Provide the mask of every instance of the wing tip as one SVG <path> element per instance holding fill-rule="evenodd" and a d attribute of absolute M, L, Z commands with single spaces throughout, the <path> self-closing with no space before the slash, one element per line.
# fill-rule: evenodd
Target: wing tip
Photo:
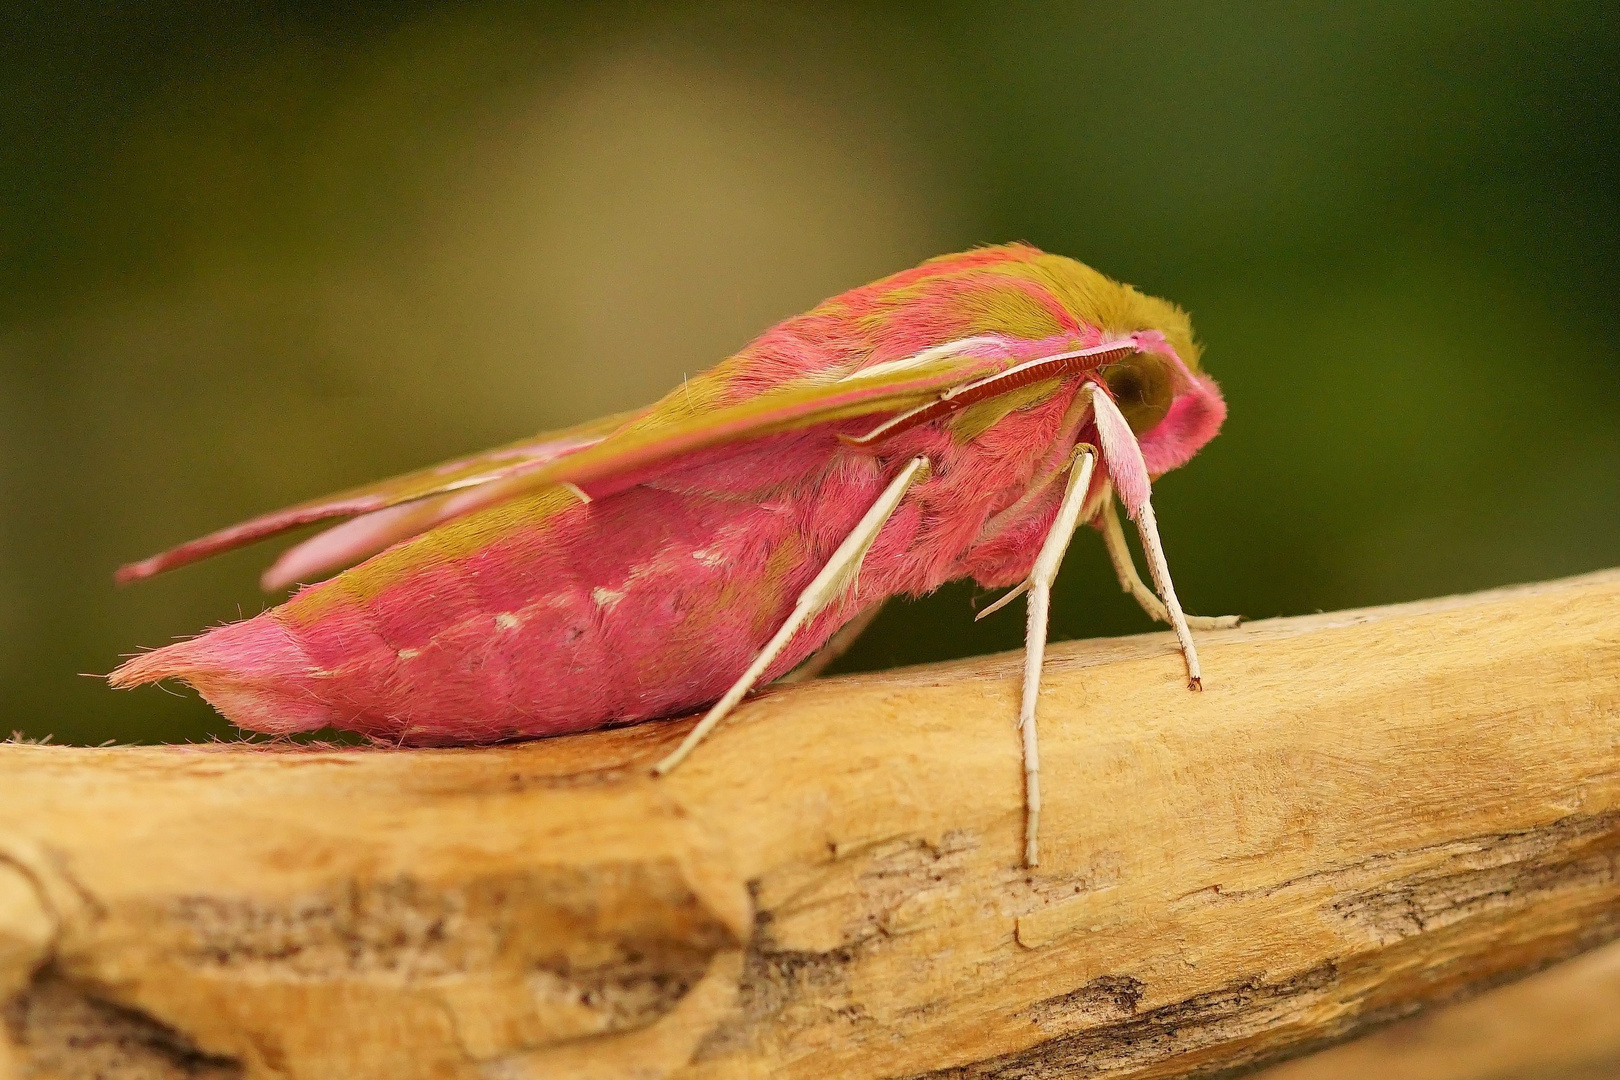
<path fill-rule="evenodd" d="M 125 564 L 115 571 L 114 580 L 119 586 L 145 580 L 167 571 L 263 540 L 295 528 L 336 517 L 367 513 L 377 509 L 376 501 L 371 499 L 334 500 L 276 511 L 208 534 L 141 560 Z"/>
<path fill-rule="evenodd" d="M 113 575 L 114 584 L 121 587 L 151 578 L 169 568 L 166 558 L 166 553 L 141 560 L 124 564 L 117 568 Z"/>

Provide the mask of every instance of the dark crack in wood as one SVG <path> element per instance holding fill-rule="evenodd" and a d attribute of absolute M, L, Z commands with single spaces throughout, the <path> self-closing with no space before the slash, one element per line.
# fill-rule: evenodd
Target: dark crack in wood
<path fill-rule="evenodd" d="M 37 975 L 30 987 L 5 1009 L 5 1020 L 19 1065 L 19 1080 L 238 1080 L 246 1074 L 241 1064 L 233 1059 L 204 1053 L 170 1027 L 138 1011 L 103 1001 L 60 976 L 53 968 L 47 968 Z"/>

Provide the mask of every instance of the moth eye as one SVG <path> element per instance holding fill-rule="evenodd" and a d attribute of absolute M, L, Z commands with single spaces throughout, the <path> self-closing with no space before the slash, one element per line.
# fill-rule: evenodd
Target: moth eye
<path fill-rule="evenodd" d="M 1157 353 L 1139 352 L 1105 369 L 1103 373 L 1104 381 L 1133 432 L 1140 435 L 1157 425 L 1167 415 L 1174 396 L 1174 382 L 1169 362 Z"/>

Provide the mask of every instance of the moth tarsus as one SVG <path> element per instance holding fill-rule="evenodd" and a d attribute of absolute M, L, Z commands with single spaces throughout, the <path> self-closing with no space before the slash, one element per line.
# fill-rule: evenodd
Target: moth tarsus
<path fill-rule="evenodd" d="M 656 404 L 286 509 L 218 532 L 119 571 L 131 581 L 312 522 L 350 519 L 288 550 L 265 577 L 271 586 L 340 571 L 264 613 L 130 659 L 109 677 L 115 687 L 180 678 L 241 727 L 274 735 L 331 726 L 407 745 L 496 742 L 681 715 L 709 705 L 709 713 L 659 768 L 670 769 L 754 687 L 788 674 L 839 634 L 840 627 L 892 597 L 924 595 L 950 579 L 973 578 L 983 587 L 1027 593 L 1026 665 L 1019 719 L 1026 745 L 1027 859 L 1039 860 L 1040 783 L 1035 717 L 1052 581 L 1071 534 L 1084 522 L 1100 529 L 1124 591 L 1175 630 L 1193 688 L 1201 685 L 1196 649 L 1172 584 L 1150 501 L 1151 479 L 1185 463 L 1218 431 L 1226 412 L 1182 311 L 1071 260 L 1016 243 L 947 256 L 840 295 L 769 330 L 728 360 L 683 382 Z M 1116 496 L 1139 531 L 1153 588 L 1138 577 L 1112 505 Z"/>

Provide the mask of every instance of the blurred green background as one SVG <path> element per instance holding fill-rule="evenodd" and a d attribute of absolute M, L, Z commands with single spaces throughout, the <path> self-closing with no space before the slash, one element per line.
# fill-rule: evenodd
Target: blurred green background
<path fill-rule="evenodd" d="M 0 18 L 0 726 L 66 741 L 189 739 L 230 730 L 193 696 L 111 692 L 93 678 L 126 653 L 262 608 L 254 578 L 273 550 L 257 548 L 122 591 L 110 584 L 115 565 L 267 508 L 648 400 L 816 300 L 941 252 L 1017 238 L 1069 255 L 1189 307 L 1232 408 L 1226 431 L 1193 464 L 1163 480 L 1156 499 L 1180 593 L 1194 611 L 1259 617 L 1407 599 L 1620 565 L 1620 294 L 1620 8 L 1598 3 L 719 4 L 13 3 Z M 973 625 L 967 586 L 887 611 L 843 668 L 867 668 L 1016 647 L 1022 632 L 1017 611 Z M 1149 624 L 1117 590 L 1095 538 L 1080 538 L 1054 604 L 1057 638 L 1140 631 Z"/>

